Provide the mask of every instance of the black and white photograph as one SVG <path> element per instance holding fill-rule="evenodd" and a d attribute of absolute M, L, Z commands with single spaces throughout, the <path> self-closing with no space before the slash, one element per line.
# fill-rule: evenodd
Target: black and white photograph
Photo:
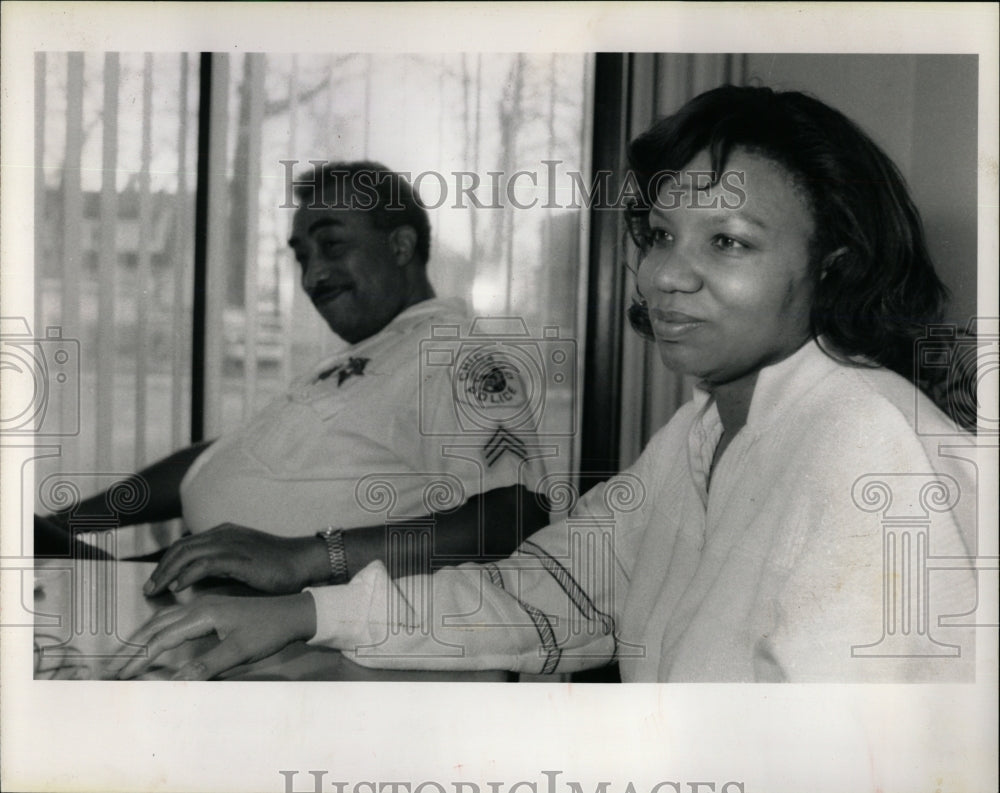
<path fill-rule="evenodd" d="M 542 793 L 993 790 L 997 788 L 998 458 L 998 8 L 984 4 L 596 4 L 110 3 L 5 3 L 2 14 L 2 526 L 2 788 L 14 790 Z"/>

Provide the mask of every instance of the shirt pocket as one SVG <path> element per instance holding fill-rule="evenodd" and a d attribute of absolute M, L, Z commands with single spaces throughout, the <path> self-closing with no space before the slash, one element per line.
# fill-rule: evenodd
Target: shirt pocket
<path fill-rule="evenodd" d="M 250 435 L 245 444 L 248 454 L 274 478 L 305 479 L 323 479 L 329 477 L 331 466 L 335 467 L 344 458 L 345 450 L 338 447 L 337 422 L 342 420 L 347 401 L 343 394 L 334 393 L 311 399 L 290 397 L 284 405 L 265 420 L 257 422 L 250 430 Z"/>

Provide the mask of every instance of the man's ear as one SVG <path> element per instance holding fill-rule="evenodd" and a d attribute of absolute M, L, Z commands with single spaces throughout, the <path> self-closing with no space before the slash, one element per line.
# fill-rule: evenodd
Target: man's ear
<path fill-rule="evenodd" d="M 389 242 L 395 258 L 396 264 L 402 266 L 408 265 L 415 255 L 415 251 L 417 240 L 417 232 L 412 226 L 406 225 L 402 225 L 397 227 L 391 231 L 389 238 Z"/>

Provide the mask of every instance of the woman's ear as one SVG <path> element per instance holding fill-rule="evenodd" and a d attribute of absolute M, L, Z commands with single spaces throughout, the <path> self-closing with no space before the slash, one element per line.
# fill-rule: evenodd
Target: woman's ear
<path fill-rule="evenodd" d="M 412 226 L 406 225 L 396 227 L 390 234 L 389 242 L 395 258 L 396 264 L 403 267 L 408 264 L 414 258 L 417 239 L 417 232 Z"/>
<path fill-rule="evenodd" d="M 848 253 L 848 247 L 842 246 L 824 257 L 821 263 L 819 275 L 820 282 L 824 279 L 831 270 L 835 267 L 837 262 L 840 258 Z"/>

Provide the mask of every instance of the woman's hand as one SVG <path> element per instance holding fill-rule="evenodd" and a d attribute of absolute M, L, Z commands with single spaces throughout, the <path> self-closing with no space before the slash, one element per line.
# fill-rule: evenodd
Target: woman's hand
<path fill-rule="evenodd" d="M 283 538 L 236 524 L 222 524 L 205 533 L 184 538 L 174 543 L 166 552 L 142 590 L 148 596 L 158 595 L 166 589 L 181 590 L 204 578 L 213 576 L 235 579 L 261 591 L 277 594 L 295 593 L 312 584 L 322 583 L 329 574 L 329 563 L 324 542 L 318 537 Z"/>
<path fill-rule="evenodd" d="M 188 640 L 215 633 L 221 641 L 219 645 L 181 667 L 172 677 L 176 680 L 207 680 L 237 666 L 263 659 L 279 651 L 292 642 L 312 638 L 316 629 L 315 603 L 309 592 L 294 595 L 278 597 L 229 597 L 207 596 L 190 605 L 167 608 L 156 615 L 130 640 L 133 644 L 146 645 L 147 651 L 143 657 L 124 658 L 115 662 L 108 668 L 109 676 L 126 679 L 142 674 L 162 653 L 178 646 Z"/>

